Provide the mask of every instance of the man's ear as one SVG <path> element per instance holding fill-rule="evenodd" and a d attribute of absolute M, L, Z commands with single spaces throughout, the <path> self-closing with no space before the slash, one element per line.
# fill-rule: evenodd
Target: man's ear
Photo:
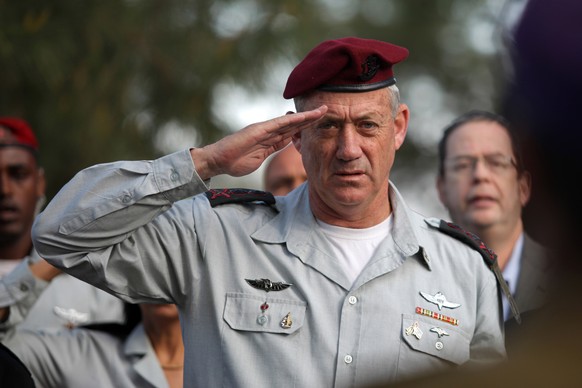
<path fill-rule="evenodd" d="M 403 143 L 407 133 L 410 112 L 406 104 L 401 104 L 399 108 L 399 112 L 394 120 L 394 130 L 395 144 L 397 151 Z"/>
<path fill-rule="evenodd" d="M 520 202 L 522 207 L 526 206 L 529 201 L 531 196 L 532 180 L 531 174 L 527 171 L 524 171 L 518 179 Z"/>
<path fill-rule="evenodd" d="M 37 198 L 40 198 L 45 196 L 46 186 L 46 182 L 45 173 L 43 168 L 39 168 L 37 171 L 37 181 L 36 190 Z"/>

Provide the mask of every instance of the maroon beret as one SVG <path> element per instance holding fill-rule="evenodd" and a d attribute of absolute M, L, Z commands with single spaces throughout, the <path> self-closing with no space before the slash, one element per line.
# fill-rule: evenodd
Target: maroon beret
<path fill-rule="evenodd" d="M 289 77 L 283 94 L 284 98 L 289 99 L 304 94 L 313 90 L 319 90 L 335 92 L 361 92 L 370 91 L 395 84 L 395 80 L 392 66 L 408 57 L 408 49 L 382 41 L 352 37 L 340 38 L 342 39 L 324 41 L 309 52 L 305 58 L 294 68 Z"/>
<path fill-rule="evenodd" d="M 39 145 L 35 135 L 27 122 L 21 119 L 13 117 L 0 117 L 0 146 L 4 146 L 11 145 L 25 147 L 38 152 Z"/>

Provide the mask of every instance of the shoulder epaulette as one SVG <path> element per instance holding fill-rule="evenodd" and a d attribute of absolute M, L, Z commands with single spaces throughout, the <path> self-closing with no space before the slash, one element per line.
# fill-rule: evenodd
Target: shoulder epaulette
<path fill-rule="evenodd" d="M 497 261 L 497 256 L 495 252 L 486 246 L 484 242 L 476 235 L 470 232 L 465 230 L 458 225 L 450 222 L 433 218 L 424 219 L 427 224 L 450 236 L 463 242 L 477 251 L 483 258 L 488 267 L 493 271 L 501 288 L 508 300 L 514 317 L 518 323 L 521 323 L 520 314 L 516 303 L 502 274 Z"/>
<path fill-rule="evenodd" d="M 221 189 L 212 189 L 206 192 L 205 193 L 212 207 L 223 204 L 234 203 L 263 202 L 270 205 L 275 204 L 275 197 L 269 192 L 259 190 L 235 188 L 223 188 Z"/>

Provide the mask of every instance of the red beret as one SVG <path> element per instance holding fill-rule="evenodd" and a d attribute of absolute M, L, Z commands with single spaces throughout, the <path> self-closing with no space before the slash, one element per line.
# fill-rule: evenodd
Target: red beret
<path fill-rule="evenodd" d="M 21 119 L 13 117 L 0 117 L 0 146 L 12 145 L 25 147 L 38 152 L 39 145 L 35 135 L 27 122 Z"/>
<path fill-rule="evenodd" d="M 393 65 L 407 58 L 409 51 L 405 48 L 378 40 L 349 37 L 325 41 L 314 48 L 307 55 L 294 69 L 289 76 L 283 95 L 287 99 L 296 97 L 316 89 L 325 91 L 338 92 L 362 92 L 375 90 L 392 85 L 396 82 L 392 68 Z"/>

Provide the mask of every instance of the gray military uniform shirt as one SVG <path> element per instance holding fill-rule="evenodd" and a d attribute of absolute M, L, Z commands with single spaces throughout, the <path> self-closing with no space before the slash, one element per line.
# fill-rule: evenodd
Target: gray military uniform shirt
<path fill-rule="evenodd" d="M 153 348 L 141 324 L 139 324 L 126 339 L 121 339 L 109 333 L 86 329 L 62 330 L 50 333 L 31 330 L 22 330 L 18 337 L 9 339 L 6 344 L 20 358 L 30 371 L 38 388 L 150 388 L 167 388 L 168 384 Z"/>
<path fill-rule="evenodd" d="M 19 330 L 26 329 L 42 330 L 46 332 L 59 330 L 65 327 L 98 323 L 121 323 L 125 320 L 123 302 L 119 299 L 91 285 L 64 273 L 55 277 L 50 283 L 35 277 L 30 270 L 29 263 L 41 260 L 37 252 L 33 250 L 17 267 L 0 279 L 0 307 L 11 307 L 8 319 L 0 324 L 0 340 L 5 341 L 7 337 L 17 334 Z"/>
<path fill-rule="evenodd" d="M 180 311 L 186 350 L 185 387 L 333 387 L 359 386 L 377 381 L 390 382 L 470 362 L 489 363 L 505 359 L 500 297 L 495 277 L 475 250 L 431 226 L 424 218 L 408 209 L 393 185 L 389 194 L 393 208 L 394 224 L 392 235 L 384 241 L 352 285 L 328 253 L 327 242 L 311 212 L 306 183 L 270 207 L 261 203 L 228 204 L 212 207 L 206 195 L 197 195 L 207 190 L 206 184 L 197 176 L 188 149 L 151 161 L 119 162 L 94 166 L 79 173 L 62 189 L 37 220 L 32 232 L 37 249 L 49 262 L 130 302 L 176 302 Z M 261 289 L 251 286 L 246 279 L 276 286 Z M 233 195 L 227 191 L 213 195 Z"/>

